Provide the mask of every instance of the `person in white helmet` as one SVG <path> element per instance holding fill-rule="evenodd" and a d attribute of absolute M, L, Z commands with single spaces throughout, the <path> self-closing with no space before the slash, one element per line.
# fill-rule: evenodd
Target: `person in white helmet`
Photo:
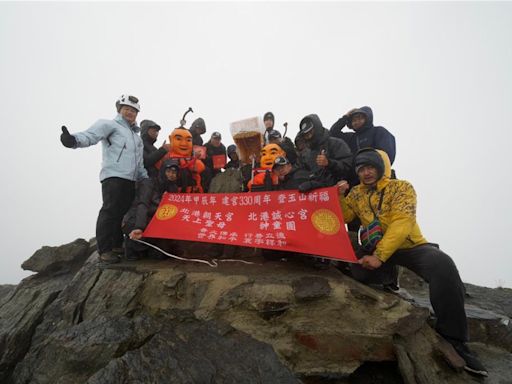
<path fill-rule="evenodd" d="M 143 143 L 138 133 L 141 129 L 137 126 L 136 118 L 140 108 L 139 101 L 135 96 L 124 94 L 116 102 L 117 115 L 113 120 L 100 119 L 84 132 L 70 134 L 66 127 L 62 125 L 61 143 L 68 148 L 83 148 L 94 145 L 101 141 L 102 145 L 102 167 L 100 173 L 100 179 L 102 186 L 102 192 L 103 204 L 99 212 L 96 227 L 96 233 L 97 247 L 101 263 L 110 264 L 120 261 L 119 256 L 122 252 L 123 235 L 121 229 L 122 218 L 129 208 L 135 195 L 135 183 L 148 177 L 143 161 Z"/>

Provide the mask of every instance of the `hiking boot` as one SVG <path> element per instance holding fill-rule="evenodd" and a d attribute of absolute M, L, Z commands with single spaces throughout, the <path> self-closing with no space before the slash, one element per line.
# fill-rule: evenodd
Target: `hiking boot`
<path fill-rule="evenodd" d="M 124 253 L 124 248 L 122 247 L 115 247 L 112 249 L 112 253 L 113 252 L 118 255 L 123 255 Z"/>
<path fill-rule="evenodd" d="M 118 263 L 120 260 L 116 253 L 112 251 L 108 251 L 110 252 L 106 252 L 99 255 L 99 260 L 101 264 L 106 265 Z"/>
<path fill-rule="evenodd" d="M 488 377 L 488 371 L 478 359 L 474 353 L 470 351 L 466 344 L 462 342 L 454 340 L 447 340 L 454 348 L 459 355 L 465 362 L 464 369 L 470 373 L 481 376 Z"/>
<path fill-rule="evenodd" d="M 398 296 L 404 300 L 411 302 L 415 301 L 414 300 L 414 297 L 405 289 L 400 287 L 398 284 L 393 283 L 391 284 L 387 284 L 383 285 L 383 289 L 388 292 L 389 292 Z"/>

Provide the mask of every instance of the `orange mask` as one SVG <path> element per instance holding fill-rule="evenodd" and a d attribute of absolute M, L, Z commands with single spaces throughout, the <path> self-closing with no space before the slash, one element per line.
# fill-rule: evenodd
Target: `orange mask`
<path fill-rule="evenodd" d="M 171 153 L 174 154 L 184 156 L 192 156 L 192 150 L 193 146 L 192 141 L 192 135 L 187 129 L 183 128 L 175 128 L 169 137 L 171 148 Z"/>
<path fill-rule="evenodd" d="M 266 169 L 271 169 L 273 166 L 276 157 L 281 156 L 286 156 L 286 153 L 282 150 L 280 146 L 276 144 L 269 144 L 262 148 L 261 153 L 260 163 L 260 167 Z"/>

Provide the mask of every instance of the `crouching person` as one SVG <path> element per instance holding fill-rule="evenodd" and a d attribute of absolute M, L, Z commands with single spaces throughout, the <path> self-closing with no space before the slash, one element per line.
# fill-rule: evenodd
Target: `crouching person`
<path fill-rule="evenodd" d="M 123 219 L 123 224 L 122 228 L 125 235 L 125 256 L 127 260 L 132 261 L 137 260 L 144 256 L 149 255 L 162 256 L 156 258 L 166 258 L 161 253 L 143 244 L 139 243 L 133 240 L 140 240 L 144 230 L 157 210 L 164 192 L 177 193 L 179 190 L 178 178 L 179 174 L 179 167 L 178 160 L 174 159 L 166 159 L 160 168 L 158 178 L 144 180 L 138 185 L 136 197 L 130 209 Z M 150 241 L 161 248 L 175 242 L 165 239 L 151 239 Z M 174 249 L 175 254 L 180 250 Z"/>
<path fill-rule="evenodd" d="M 351 268 L 353 277 L 364 283 L 380 282 L 381 277 L 388 275 L 390 269 L 398 265 L 408 268 L 429 283 L 430 300 L 437 318 L 436 329 L 454 348 L 466 363 L 465 369 L 475 374 L 487 376 L 487 371 L 465 344 L 468 339 L 468 328 L 464 305 L 464 288 L 457 269 L 452 259 L 435 245 L 430 243 L 424 238 L 416 221 L 416 194 L 413 187 L 409 182 L 402 180 L 390 179 L 385 169 L 391 165 L 385 152 L 371 148 L 359 150 L 354 159 L 354 166 L 360 182 L 344 197 L 349 185 L 345 182 L 338 183 L 343 214 L 347 223 L 358 217 L 364 229 L 361 233 L 361 239 L 364 247 L 369 251 L 359 259 L 359 264 L 353 264 Z"/>

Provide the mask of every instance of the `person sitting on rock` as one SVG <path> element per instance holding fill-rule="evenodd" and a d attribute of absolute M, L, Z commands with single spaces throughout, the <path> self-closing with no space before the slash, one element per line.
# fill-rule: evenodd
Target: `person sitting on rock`
<path fill-rule="evenodd" d="M 178 159 L 167 159 L 162 164 L 157 178 L 147 179 L 138 184 L 136 196 L 130 209 L 124 217 L 122 228 L 125 235 L 125 256 L 128 261 L 138 260 L 149 251 L 149 247 L 143 244 L 138 243 L 132 240 L 140 240 L 144 230 L 154 215 L 160 203 L 163 193 L 177 193 L 182 188 L 179 184 L 179 179 L 180 168 Z M 151 242 L 160 244 L 169 243 L 168 239 L 151 239 Z"/>
<path fill-rule="evenodd" d="M 308 172 L 293 165 L 287 157 L 281 156 L 275 157 L 274 164 L 272 170 L 273 174 L 277 176 L 278 181 L 276 187 L 275 185 L 275 190 L 296 190 L 300 184 L 308 179 Z"/>
<path fill-rule="evenodd" d="M 464 287 L 453 260 L 436 245 L 430 243 L 424 238 L 416 221 L 416 194 L 412 185 L 404 180 L 390 179 L 390 162 L 386 152 L 370 148 L 359 150 L 354 159 L 354 167 L 361 183 L 352 188 L 345 198 L 345 193 L 349 187 L 346 181 L 339 182 L 340 201 L 345 221 L 349 222 L 358 217 L 362 224 L 361 239 L 363 254 L 359 254 L 359 264 L 351 264 L 352 275 L 356 280 L 366 283 L 381 283 L 383 278 L 387 277 L 390 269 L 397 265 L 406 267 L 429 283 L 430 300 L 437 318 L 436 329 L 454 348 L 465 361 L 465 369 L 475 374 L 487 376 L 487 370 L 465 344 L 468 339 L 468 328 L 464 305 Z"/>

